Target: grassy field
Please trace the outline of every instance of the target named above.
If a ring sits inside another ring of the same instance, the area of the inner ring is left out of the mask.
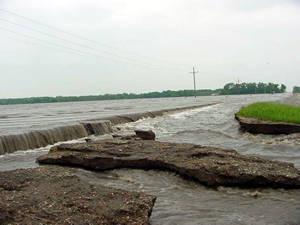
[[[240,111],[236,114],[239,116],[252,117],[258,118],[264,120],[278,121],[287,122],[297,123],[300,124],[300,107],[296,107],[282,104],[266,102],[263,102],[259,103],[255,103],[245,107],[242,107]]]

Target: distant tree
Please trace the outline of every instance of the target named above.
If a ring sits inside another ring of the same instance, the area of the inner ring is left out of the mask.
[[[238,94],[249,94],[248,85],[247,83],[241,83],[239,87],[238,88]]]
[[[300,87],[296,86],[294,86],[293,89],[293,93],[300,93]]]
[[[261,82],[259,82],[257,86],[257,93],[266,93],[266,84]]]
[[[268,93],[281,93],[285,92],[286,88],[286,86],[282,84],[281,85],[279,89],[279,84],[269,83],[268,84],[260,82],[258,84],[254,83],[246,83],[244,82],[240,84],[228,83],[224,86],[223,90],[220,91],[220,94],[224,95],[237,94],[249,94]]]
[[[251,93],[257,93],[257,84],[255,83],[248,83],[246,84],[247,86],[247,91]]]
[[[225,83],[223,90],[221,90],[220,94],[223,95],[224,95],[233,94],[231,93],[234,88],[235,90],[235,84],[233,83],[227,83],[226,85]]]
[[[280,90],[281,94],[282,93],[286,92],[286,85],[282,84],[281,83]]]

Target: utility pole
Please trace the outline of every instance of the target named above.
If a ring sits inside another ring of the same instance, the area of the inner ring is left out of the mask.
[[[189,73],[192,73],[193,74],[194,88],[194,96],[196,99],[196,85],[195,78],[195,74],[199,72],[197,70],[196,72],[193,66],[193,71]]]
[[[237,94],[240,94],[240,82],[238,78],[237,83]]]

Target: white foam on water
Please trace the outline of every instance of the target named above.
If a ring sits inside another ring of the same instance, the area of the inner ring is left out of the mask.
[[[47,145],[49,146],[34,149],[18,151],[11,153],[0,155],[0,171],[5,171],[19,169],[34,168],[39,166],[39,165],[36,161],[37,158],[42,155],[47,154],[50,149],[54,146],[64,143],[77,143],[84,142],[84,138],[63,142],[56,143],[52,145]]]
[[[166,115],[154,118],[144,118],[137,121],[118,125],[119,128],[124,131],[132,131],[136,129],[148,130],[152,130],[158,135],[156,136],[169,135],[178,132],[176,129],[170,129],[170,127],[166,126],[162,126],[161,123],[168,121],[170,121],[172,127],[175,119],[175,121],[179,121],[177,120],[183,121],[187,118],[192,116],[200,112],[208,111],[217,107],[217,105],[212,105],[214,106],[206,106],[201,108],[183,111],[184,112],[178,112],[167,114]]]
[[[139,120],[135,122],[128,123],[119,125],[117,126],[123,131],[129,131],[133,132],[135,129],[148,130],[152,130],[156,132],[154,133],[169,133],[169,131],[165,128],[161,126],[157,125],[165,118],[161,117],[159,118],[146,118]]]
[[[196,109],[189,110],[181,112],[176,113],[169,115],[171,118],[180,119],[185,119],[185,118],[193,115],[203,111],[207,111],[211,110],[211,109],[216,107],[218,105],[211,105],[213,106],[208,106]]]
[[[0,154],[0,158],[11,157],[15,156],[19,156],[29,154],[40,152],[42,151],[45,152],[49,151],[52,147],[59,145],[65,143],[63,144],[67,144],[76,143],[85,142],[85,138],[81,138],[79,139],[73,140],[61,142],[58,142],[52,145],[49,145],[44,147],[32,149],[26,150],[20,150],[12,153],[8,153],[1,155]]]

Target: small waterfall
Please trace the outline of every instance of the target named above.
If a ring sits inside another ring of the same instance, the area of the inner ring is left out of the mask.
[[[25,150],[38,148],[43,147],[54,144],[58,142],[67,141],[81,138],[85,137],[89,135],[100,135],[110,133],[112,132],[112,125],[124,123],[133,122],[143,118],[153,118],[157,116],[161,116],[167,113],[192,109],[203,107],[216,104],[215,102],[211,104],[196,106],[191,106],[179,108],[168,109],[149,112],[127,114],[115,116],[111,116],[103,118],[98,119],[94,119],[87,121],[83,121],[79,124],[66,126],[57,127],[50,129],[30,131],[30,132],[21,134],[0,136],[0,155],[7,153],[11,153],[20,150]]]
[[[83,126],[84,126],[86,131],[87,131],[88,135],[93,135],[91,134],[100,135],[110,133],[112,132],[111,122],[108,120],[101,120],[99,121],[90,121],[82,122]]]
[[[74,125],[58,127],[47,130],[40,130],[32,131],[27,133],[12,135],[0,136],[0,154],[10,153],[14,152],[18,150],[25,150],[43,147],[59,142],[64,141],[81,138],[89,135],[85,128],[83,124],[78,124]]]

